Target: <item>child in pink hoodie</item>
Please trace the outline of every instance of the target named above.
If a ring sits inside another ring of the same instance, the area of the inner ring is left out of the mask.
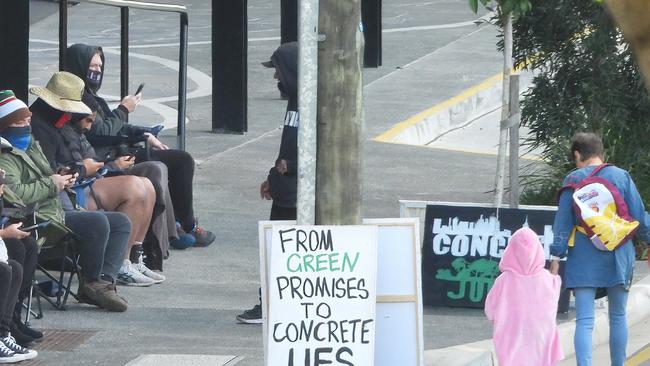
[[[499,266],[501,272],[487,296],[485,307],[486,317],[494,323],[493,339],[500,366],[553,366],[564,357],[556,324],[556,316],[561,285],[561,277],[552,274],[544,268],[545,261],[542,246],[536,233],[528,228],[522,228],[513,234],[505,250]]]

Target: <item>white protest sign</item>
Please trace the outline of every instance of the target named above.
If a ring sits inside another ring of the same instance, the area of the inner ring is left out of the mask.
[[[377,226],[273,226],[268,283],[268,350],[267,365],[312,366],[331,364],[355,366],[374,365],[377,250]]]

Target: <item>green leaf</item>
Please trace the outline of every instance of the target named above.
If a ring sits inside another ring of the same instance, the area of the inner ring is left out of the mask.
[[[469,0],[469,5],[471,9],[474,13],[477,13],[478,11],[478,0]]]

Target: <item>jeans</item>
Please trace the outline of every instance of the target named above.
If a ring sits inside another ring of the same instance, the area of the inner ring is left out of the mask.
[[[5,336],[9,331],[10,325],[21,284],[23,268],[19,263],[9,258],[8,263],[0,262],[0,336]]]
[[[38,251],[38,247],[34,238],[30,236],[20,239],[3,239],[7,248],[9,258],[21,264],[23,269],[22,281],[18,298],[21,300],[29,295],[29,289],[32,283],[34,272],[37,266]]]
[[[574,339],[574,344],[578,366],[588,366],[592,365],[592,333],[594,325],[594,301],[596,292],[596,288],[576,288],[574,291],[576,302],[576,329]],[[609,343],[610,349],[611,366],[623,366],[626,358],[626,349],[628,334],[626,315],[626,307],[628,296],[628,292],[624,287],[619,285],[607,289],[609,307],[608,312],[609,313],[610,339]]]

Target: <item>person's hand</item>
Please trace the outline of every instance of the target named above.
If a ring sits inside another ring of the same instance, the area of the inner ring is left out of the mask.
[[[552,260],[550,263],[550,265],[549,270],[551,274],[556,275],[558,274],[559,270],[559,261],[557,260]]]
[[[140,102],[142,99],[142,93],[135,95],[128,95],[123,98],[120,104],[127,109],[130,113],[134,112],[137,106]]]
[[[152,148],[160,150],[168,150],[169,148],[168,146],[164,144],[156,137],[149,133],[144,133],[147,138],[147,142]]]
[[[117,167],[121,170],[124,170],[133,166],[135,162],[135,157],[131,155],[132,156],[121,156],[115,159],[114,162]]]
[[[31,233],[23,231],[18,228],[22,226],[22,222],[18,223],[12,224],[2,229],[0,229],[0,238],[5,239],[21,239],[27,236]]]
[[[68,174],[63,175],[57,174],[53,174],[51,177],[55,184],[57,188],[57,191],[60,192],[68,185],[68,183],[73,176],[74,175]]]
[[[288,171],[288,165],[286,160],[284,159],[278,159],[276,162],[276,163],[275,167],[278,172],[283,175],[287,173]]]
[[[270,200],[272,199],[269,185],[268,180],[266,180],[261,184],[260,189],[260,195],[262,199]]]
[[[83,164],[85,169],[86,175],[88,178],[97,174],[98,170],[104,166],[104,162],[98,162],[93,159],[87,158],[82,161]]]
[[[74,185],[77,180],[79,176],[79,173],[75,173],[72,175],[70,175],[70,177],[67,181],[65,185],[65,188],[69,188],[73,185]]]

